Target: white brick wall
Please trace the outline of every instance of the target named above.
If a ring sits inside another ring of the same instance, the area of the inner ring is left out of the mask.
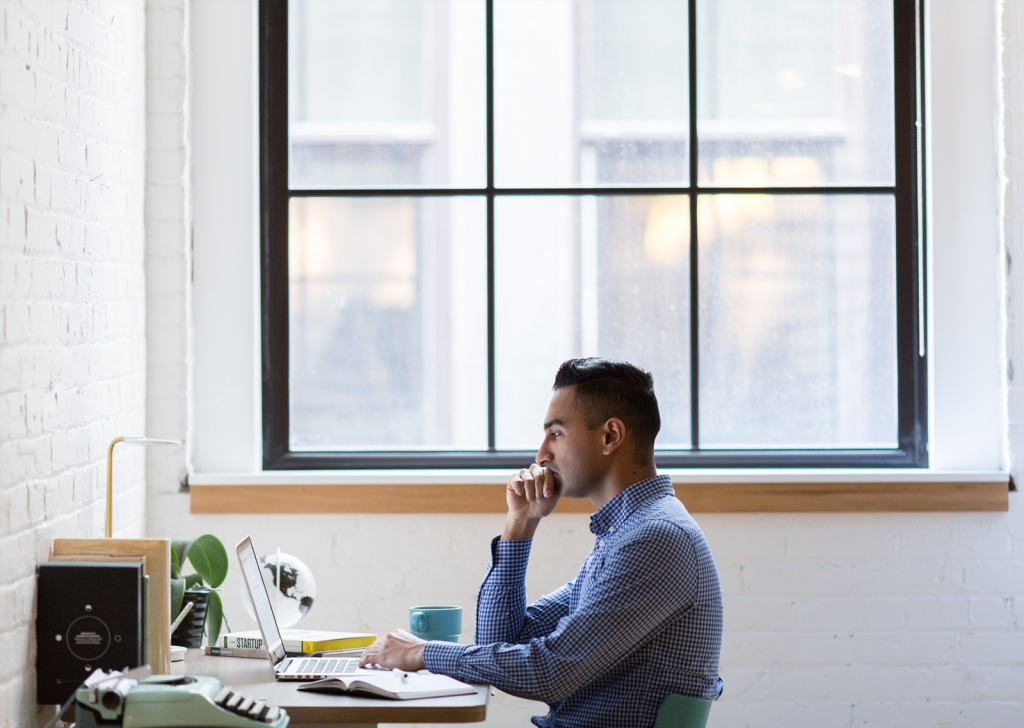
[[[144,7],[137,2],[47,2],[0,0],[0,655],[0,726],[30,725],[36,720],[34,654],[34,565],[45,559],[54,536],[103,536],[106,445],[115,436],[142,432],[145,424],[145,287],[143,263],[144,83]],[[115,535],[141,535],[145,519],[144,456],[139,450],[124,447],[116,457]]]
[[[1024,507],[1014,493],[1009,514],[898,514],[701,516],[724,580],[726,628],[721,661],[726,693],[713,710],[711,726],[773,725],[827,726],[875,725],[1020,726],[1024,707]]]

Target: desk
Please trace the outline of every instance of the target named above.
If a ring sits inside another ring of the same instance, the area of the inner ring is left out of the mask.
[[[213,677],[256,698],[265,698],[269,703],[284,708],[291,718],[291,725],[353,725],[374,726],[378,723],[469,723],[484,721],[490,692],[489,686],[475,685],[476,694],[402,701],[297,691],[300,682],[275,682],[273,669],[268,660],[244,658],[206,656],[201,649],[189,649],[183,662],[172,663],[172,673]]]

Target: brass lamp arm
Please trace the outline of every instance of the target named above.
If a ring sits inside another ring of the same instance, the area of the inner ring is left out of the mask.
[[[112,440],[108,448],[107,469],[106,511],[105,530],[105,538],[112,538],[112,503],[113,453],[115,445],[123,441],[124,437],[118,437]]]

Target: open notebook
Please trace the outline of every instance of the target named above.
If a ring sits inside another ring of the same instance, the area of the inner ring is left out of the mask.
[[[475,693],[474,688],[470,685],[446,676],[423,672],[422,673],[394,671],[377,675],[360,675],[331,677],[300,685],[297,690],[336,693],[363,693],[386,698],[402,700],[448,696]]]

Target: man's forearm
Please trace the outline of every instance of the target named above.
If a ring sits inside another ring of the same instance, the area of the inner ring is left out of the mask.
[[[508,518],[501,539],[502,541],[521,540],[532,540],[540,522],[540,518],[534,519],[527,519],[515,520]]]
[[[476,636],[477,643],[504,642],[514,642],[522,629],[526,611],[525,578],[532,541],[528,539],[512,539],[506,540],[494,539],[491,543],[491,560],[486,577],[481,585],[477,603]]]

